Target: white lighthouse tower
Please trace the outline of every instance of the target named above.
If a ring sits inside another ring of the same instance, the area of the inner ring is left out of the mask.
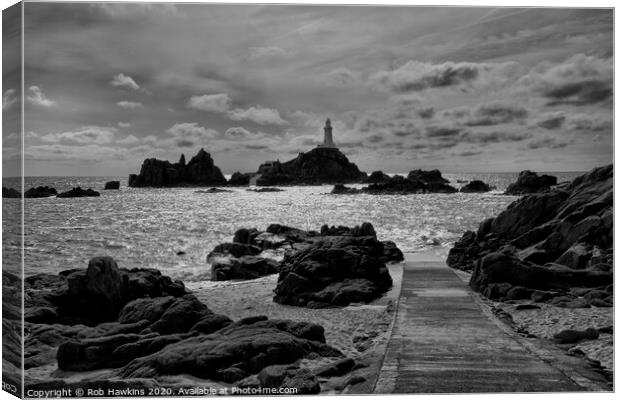
[[[332,128],[330,119],[328,118],[326,121],[324,128],[324,139],[323,144],[319,146],[321,147],[326,148],[336,148],[336,147],[333,141],[332,132]]]

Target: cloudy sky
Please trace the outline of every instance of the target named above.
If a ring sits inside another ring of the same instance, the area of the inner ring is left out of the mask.
[[[152,157],[177,160],[182,152],[189,158],[203,146],[225,173],[255,171],[262,161],[274,159],[287,160],[319,143],[325,118],[332,118],[335,142],[363,171],[403,172],[416,168],[439,168],[444,171],[584,170],[613,161],[613,16],[611,10],[300,6],[120,4],[65,4],[25,3],[25,154],[27,175],[122,175],[138,171],[143,158]],[[17,90],[5,82],[3,89],[3,112],[10,113],[18,107]],[[9,135],[6,122],[2,156],[9,161],[17,147],[17,135]]]

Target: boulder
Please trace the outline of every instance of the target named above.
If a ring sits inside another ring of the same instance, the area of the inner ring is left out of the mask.
[[[553,338],[556,343],[561,344],[569,344],[576,343],[582,340],[593,340],[599,338],[599,331],[594,328],[588,328],[585,330],[564,330],[555,334],[554,334]]]
[[[353,302],[369,302],[379,297],[391,287],[392,281],[388,271],[383,261],[383,244],[372,236],[325,236],[295,253],[286,255],[281,267],[275,292],[274,301],[283,304],[316,308],[335,306],[345,306]]]
[[[447,179],[443,178],[440,171],[436,169],[434,170],[426,171],[419,169],[410,171],[408,175],[407,174],[407,179],[411,181],[419,181],[425,183],[425,184],[440,185],[448,184],[449,182]]]
[[[18,191],[12,188],[7,188],[3,186],[2,189],[2,197],[5,198],[21,198],[21,193]]]
[[[68,191],[60,193],[56,196],[59,198],[85,197],[96,197],[100,196],[100,193],[89,188],[85,190],[80,187],[76,187]]]
[[[29,189],[24,193],[24,197],[27,198],[36,198],[49,197],[54,196],[58,194],[56,190],[54,188],[46,186],[40,186],[38,187]]]
[[[459,192],[466,193],[482,193],[487,192],[491,190],[491,187],[487,184],[482,181],[478,180],[473,180],[468,183],[461,188]]]
[[[506,195],[519,195],[535,193],[546,191],[552,186],[557,185],[557,177],[546,175],[539,176],[534,172],[527,170],[520,172],[516,181],[508,186],[505,192]]]
[[[355,194],[360,193],[360,190],[355,188],[348,187],[342,184],[339,184],[335,185],[331,192],[331,194]]]
[[[120,189],[120,181],[109,181],[105,183],[104,190],[116,190]]]
[[[168,161],[157,160],[153,158],[144,160],[139,175],[133,174],[129,176],[128,184],[132,187],[144,187],[148,186],[157,187],[192,186],[204,186],[223,185],[227,182],[220,169],[215,165],[210,155],[203,149],[201,149],[186,165],[184,155],[181,156],[181,160],[177,163],[172,164]]]

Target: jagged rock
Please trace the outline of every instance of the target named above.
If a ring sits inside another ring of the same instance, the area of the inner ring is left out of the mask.
[[[18,191],[12,188],[7,188],[3,186],[2,189],[2,197],[5,198],[21,198],[21,193]]]
[[[29,189],[24,193],[24,197],[27,198],[36,198],[49,197],[54,196],[58,194],[56,190],[54,188],[46,186],[40,186],[38,187]]]
[[[461,188],[459,192],[468,193],[482,193],[487,192],[491,190],[491,187],[487,184],[482,181],[478,180],[473,180],[468,183]]]
[[[251,174],[236,172],[232,174],[232,175],[228,182],[229,187],[230,186],[248,186],[250,182]]]
[[[557,185],[557,177],[546,175],[539,176],[534,172],[527,170],[524,171],[520,172],[516,182],[509,185],[505,192],[506,195],[518,195],[536,193],[546,191],[552,186]]]
[[[185,165],[183,155],[179,163],[172,164],[168,161],[164,161],[155,159],[146,159],[143,163],[139,175],[133,174],[129,176],[128,185],[132,187],[143,187],[147,186],[162,187],[187,186],[202,186],[223,185],[227,182],[220,169],[215,165],[209,153],[202,149]]]
[[[76,187],[68,191],[60,193],[56,196],[59,198],[63,198],[84,197],[96,197],[100,196],[100,193],[89,188],[85,190],[80,187]]]
[[[360,182],[366,179],[367,175],[359,170],[357,166],[349,161],[347,157],[337,148],[315,148],[308,152],[299,154],[296,158],[284,163],[276,162],[270,163],[268,167],[262,166],[257,172],[260,176],[257,181],[257,185],[262,186],[274,186],[296,184],[353,183]]]
[[[573,287],[595,287],[604,284],[612,274],[613,242],[613,165],[595,169],[577,178],[568,184],[552,188],[546,192],[527,195],[515,201],[496,217],[482,221],[476,233],[466,232],[450,251],[447,261],[451,267],[466,270],[475,270],[472,280],[481,281],[473,285],[484,293],[488,284],[506,282],[512,285],[519,285],[531,289],[552,289],[554,285],[534,283],[534,279],[523,279],[530,273],[542,280],[554,280],[556,290],[567,290]],[[501,282],[496,279],[483,283],[488,277],[483,267],[495,263],[492,268],[494,276],[502,275],[500,264],[507,269],[514,269],[510,279]],[[584,301],[575,299],[562,302],[554,300],[569,306],[583,306]],[[557,296],[539,296],[535,301],[548,301]],[[511,256],[500,261],[502,252]],[[492,254],[494,261],[484,260]],[[581,283],[578,276],[584,279]]]
[[[328,236],[317,240],[296,253],[287,255],[281,267],[275,292],[274,301],[284,304],[314,308],[337,306],[345,306],[353,302],[368,302],[380,296],[391,287],[392,281],[388,271],[381,258],[383,254],[383,244],[371,236]]]
[[[109,181],[105,183],[104,191],[105,190],[116,190],[120,189],[120,181]]]

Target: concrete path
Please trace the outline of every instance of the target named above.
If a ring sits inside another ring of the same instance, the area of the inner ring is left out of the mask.
[[[506,332],[481,308],[468,286],[443,261],[407,261],[404,266],[402,286],[396,318],[384,361],[374,393],[435,393],[579,391],[583,389],[558,370],[532,354]]]

